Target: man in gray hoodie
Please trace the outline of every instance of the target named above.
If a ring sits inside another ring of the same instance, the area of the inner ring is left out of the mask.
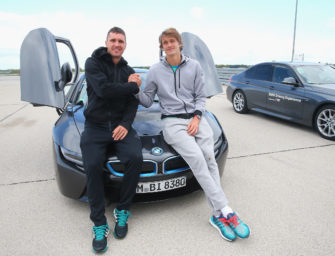
[[[155,95],[158,94],[162,114],[163,132],[164,139],[168,143],[180,154],[190,167],[193,173],[204,192],[213,209],[213,214],[210,219],[210,223],[218,230],[223,238],[229,241],[235,240],[237,236],[241,238],[247,238],[251,232],[248,227],[228,205],[228,201],[221,187],[219,172],[214,153],[214,144],[212,131],[205,118],[201,118],[205,110],[206,96],[204,89],[205,85],[202,69],[197,61],[189,58],[181,53],[182,46],[181,37],[177,30],[172,27],[162,32],[159,38],[160,48],[164,50],[166,56],[161,58],[161,61],[151,66],[144,91],[140,91],[137,96],[141,104],[146,107],[150,107],[154,100]]]

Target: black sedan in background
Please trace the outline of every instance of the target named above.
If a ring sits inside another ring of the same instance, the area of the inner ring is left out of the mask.
[[[260,63],[234,76],[229,80],[227,90],[227,99],[232,102],[234,110],[238,113],[245,113],[249,110],[253,110],[259,112],[291,121],[305,125],[314,127],[323,138],[335,140],[335,71],[334,67],[328,65],[317,63],[271,62],[267,63]]]
[[[77,58],[69,39],[54,36],[51,32],[44,28],[31,31],[22,42],[20,57],[21,73],[21,99],[29,102],[36,106],[48,106],[56,108],[59,117],[56,121],[53,130],[53,145],[56,179],[60,190],[63,195],[76,199],[87,200],[86,193],[86,176],[80,148],[80,137],[84,128],[85,118],[83,112],[88,103],[87,98],[85,73],[79,76],[79,68]],[[149,201],[171,197],[191,192],[200,188],[188,165],[164,140],[162,133],[162,127],[159,100],[157,97],[154,104],[149,108],[139,106],[133,126],[140,137],[143,145],[142,151],[144,160],[136,195],[134,200],[143,201]],[[184,49],[192,58],[197,58],[204,67],[207,84],[206,92],[208,97],[212,96],[222,91],[219,80],[206,71],[216,72],[214,64],[209,50],[199,38],[187,32],[182,36]],[[104,168],[106,197],[113,201],[117,200],[123,176],[124,167],[114,153],[110,147]],[[212,113],[205,111],[204,116],[209,123],[213,131],[215,156],[222,176],[228,151],[228,142],[218,121]],[[75,67],[74,76],[69,64],[60,65],[60,57],[59,50],[62,46],[69,50],[68,56],[72,56]],[[147,70],[135,69],[142,77],[142,87],[145,86]]]

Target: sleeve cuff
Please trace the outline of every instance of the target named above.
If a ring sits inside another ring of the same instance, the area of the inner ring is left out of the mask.
[[[138,88],[137,83],[133,82],[128,82],[136,87],[133,88],[135,88],[134,93],[135,94],[137,94],[139,91],[139,86]]]
[[[197,115],[202,116],[202,112],[200,110],[196,110],[193,114],[194,116]]]
[[[130,127],[129,123],[128,123],[124,121],[119,124],[124,127],[124,128],[128,130],[126,131],[129,131]]]

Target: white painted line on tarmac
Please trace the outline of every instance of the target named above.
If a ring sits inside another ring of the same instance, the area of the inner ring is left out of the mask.
[[[29,103],[26,104],[17,110],[10,114],[0,120],[0,123],[4,121],[5,120],[18,112],[29,105]]]
[[[31,183],[35,183],[44,182],[53,181],[56,179],[54,178],[49,178],[51,179],[46,179],[36,180],[28,181],[16,182],[5,184],[0,184],[0,186],[8,186],[17,185]]]

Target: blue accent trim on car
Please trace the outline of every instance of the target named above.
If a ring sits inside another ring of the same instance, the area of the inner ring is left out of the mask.
[[[79,199],[79,200],[83,202],[88,202],[88,197],[86,196],[84,196]]]
[[[168,158],[163,161],[163,173],[166,174],[172,174],[184,171],[189,169],[191,168],[187,165],[184,167],[179,168],[171,170],[166,170],[166,162],[172,159],[177,158],[181,158],[181,156],[173,156]]]
[[[216,118],[214,116],[211,112],[207,111],[206,110],[206,114],[212,119],[217,122]]]
[[[186,167],[176,169],[168,171],[164,171],[165,174],[171,174],[180,172],[190,169],[187,165]]]
[[[124,175],[124,174],[113,169],[112,164],[113,163],[120,163],[119,159],[114,161],[110,161],[107,163],[107,167],[110,172],[114,175],[118,177],[123,177]],[[157,163],[155,161],[147,160],[143,160],[143,162],[150,162],[154,164],[154,170],[152,172],[148,173],[142,173],[141,172],[140,177],[148,177],[153,176],[157,174],[157,168],[158,170]]]

